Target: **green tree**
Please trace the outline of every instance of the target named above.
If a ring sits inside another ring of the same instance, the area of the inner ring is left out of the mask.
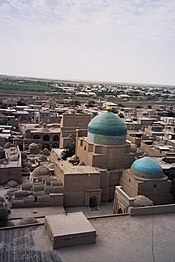
[[[173,167],[169,169],[164,171],[164,173],[168,178],[168,179],[172,181],[172,191],[174,201],[175,199],[175,167],[174,169]]]
[[[17,103],[17,106],[26,106],[26,104],[23,100],[19,100]]]
[[[69,157],[73,156],[75,153],[75,142],[70,142],[72,143],[68,143],[65,148],[66,149],[62,151],[61,156],[62,159],[65,160]]]
[[[2,109],[6,109],[7,108],[6,105],[5,106],[1,100],[0,102],[0,108]]]
[[[124,114],[121,112],[117,115],[121,118],[124,118]]]
[[[70,142],[72,143],[68,143],[65,148],[67,152],[67,153],[69,156],[73,156],[75,153],[75,142]]]
[[[1,207],[0,210],[0,227],[6,226],[8,223],[9,218],[8,218],[10,213],[9,210],[8,210],[5,208]]]
[[[88,107],[94,107],[95,103],[95,102],[96,101],[90,100],[86,103],[86,107],[90,108]]]
[[[173,167],[169,169],[164,171],[164,173],[168,178],[170,180],[175,184],[175,167],[174,169]]]

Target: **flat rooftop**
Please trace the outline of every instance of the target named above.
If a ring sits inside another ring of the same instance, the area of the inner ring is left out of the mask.
[[[36,123],[27,123],[25,124],[21,124],[20,127],[25,130],[30,129],[34,129],[31,131],[34,131],[36,129],[39,131],[44,128],[42,126],[38,126],[40,125]],[[54,122],[53,124],[49,124],[45,127],[48,128],[50,130],[54,130],[58,128],[59,124],[57,123],[56,122],[54,126]]]
[[[44,229],[44,226],[28,227],[20,229],[0,230],[0,239],[1,243],[0,248],[0,262],[15,262],[34,261],[41,262],[45,261],[50,262],[59,262],[57,261],[68,262],[118,262],[175,262],[175,250],[174,246],[175,240],[175,214],[163,214],[161,215],[137,216],[138,217],[123,216],[96,218],[90,220],[91,224],[96,230],[98,235],[97,237],[96,244],[92,244],[63,248],[53,251],[51,243]]]
[[[167,163],[162,160],[166,157],[152,157],[152,159],[154,159],[156,161],[161,165],[162,169],[166,170],[167,169],[174,168],[175,167],[175,163]]]
[[[74,165],[70,163],[67,161],[60,161],[59,163],[58,161],[59,168],[62,170],[64,170],[64,174],[66,175],[81,174],[92,174],[90,175],[96,174],[100,174],[99,169],[94,167],[88,166],[84,166]]]
[[[60,128],[58,127],[47,127],[48,130],[44,130],[43,128],[35,128],[35,130],[31,130],[31,133],[34,133],[32,134],[37,133],[47,133],[51,134],[51,133],[55,134],[56,133],[60,133]]]
[[[95,230],[93,226],[90,223],[82,212],[76,212],[74,213],[61,214],[46,216],[45,218],[49,227],[50,231],[51,231],[53,236],[62,236],[72,234],[77,234],[90,232],[94,232]]]
[[[173,262],[175,254],[174,244],[175,240],[175,214],[167,214],[165,215],[139,216],[140,217],[121,216],[93,219],[89,220],[96,230],[98,236],[95,245],[89,245],[60,249],[58,253],[60,258],[65,262],[108,262],[106,261],[115,262],[156,262]]]

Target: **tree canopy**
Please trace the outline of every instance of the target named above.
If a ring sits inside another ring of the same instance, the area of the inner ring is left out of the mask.
[[[0,210],[0,227],[7,226],[9,218],[8,218],[10,213],[9,210],[5,209],[7,208],[1,207]]]
[[[66,145],[64,150],[62,151],[61,156],[62,159],[65,160],[69,157],[73,156],[75,153],[75,142],[70,142],[72,143],[69,143]]]

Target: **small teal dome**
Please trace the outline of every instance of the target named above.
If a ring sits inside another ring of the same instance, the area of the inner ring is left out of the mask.
[[[99,144],[110,145],[114,145],[118,144],[118,145],[126,143],[126,140],[127,128],[125,124],[120,118],[120,117],[115,114],[111,112],[105,112],[101,114],[100,114],[91,120],[88,126],[88,137],[91,142]]]
[[[162,168],[156,161],[149,157],[144,157],[134,161],[134,162],[131,167],[133,169],[138,173],[143,173],[149,176],[154,177],[162,177],[163,175],[163,170]]]

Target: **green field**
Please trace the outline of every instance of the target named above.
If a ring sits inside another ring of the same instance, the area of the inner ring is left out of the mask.
[[[4,80],[0,81],[0,89],[11,90],[29,91],[44,92],[50,92],[57,91],[59,90],[51,85],[54,83],[50,82],[40,81],[20,80]]]

